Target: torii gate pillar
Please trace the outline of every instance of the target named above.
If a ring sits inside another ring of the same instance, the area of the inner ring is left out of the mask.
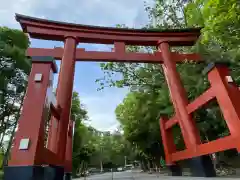
[[[183,131],[185,143],[187,148],[192,148],[193,150],[196,146],[196,145],[201,143],[200,135],[196,126],[196,123],[192,120],[190,115],[187,112],[186,106],[188,105],[188,101],[186,93],[182,83],[181,82],[180,75],[177,71],[176,67],[176,63],[172,60],[171,55],[169,48],[170,48],[168,43],[166,42],[159,42],[159,49],[162,53],[164,63],[163,64],[164,67],[167,74],[166,78],[168,78],[168,86],[171,93],[172,98],[174,101],[174,107],[180,117],[180,121],[179,123]]]
[[[57,143],[59,147],[57,149],[57,153],[64,165],[65,158],[65,154],[67,141],[67,133],[68,129],[65,127],[68,127],[71,111],[72,95],[74,78],[75,62],[75,55],[77,42],[75,38],[73,37],[66,37],[65,41],[63,59],[62,57],[61,66],[61,74],[59,74],[59,81],[57,89],[57,103],[61,106],[62,110],[60,119],[58,135]]]
[[[63,58],[62,58],[58,82],[56,98],[57,104],[61,107],[61,111],[60,120],[56,122],[57,126],[56,127],[52,125],[50,128],[48,147],[50,150],[57,154],[61,162],[61,166],[65,167],[66,177],[70,177],[70,173],[72,168],[71,158],[71,154],[72,146],[71,148],[72,140],[72,134],[69,134],[67,126],[70,125],[71,127],[70,131],[72,131],[73,123],[69,121],[70,119],[71,111],[72,95],[74,78],[75,62],[75,57],[76,51],[77,41],[75,37],[67,36],[65,39]],[[53,118],[51,120],[51,124],[54,124],[53,121],[57,121]],[[69,147],[71,149],[65,149]],[[70,135],[70,140],[69,138]]]
[[[16,133],[15,138],[14,145],[11,152],[11,156],[8,165],[4,170],[4,180],[41,180],[45,178],[46,174],[45,172],[56,172],[55,174],[61,175],[58,172],[59,168],[55,168],[58,163],[57,159],[54,154],[44,147],[45,139],[45,124],[50,112],[52,107],[51,98],[50,94],[52,90],[53,78],[53,73],[57,73],[57,67],[54,60],[51,58],[43,58],[39,57],[32,59],[32,67],[30,75],[28,79],[28,86],[24,100],[22,112],[19,121],[18,129]],[[46,168],[42,167],[47,164]]]
[[[167,82],[170,94],[173,104],[175,111],[175,118],[178,120],[186,147],[188,149],[193,152],[196,150],[197,146],[201,144],[201,140],[199,132],[196,123],[192,118],[191,114],[188,113],[187,108],[188,104],[189,104],[186,92],[183,85],[181,81],[180,74],[177,72],[176,65],[172,58],[168,42],[159,42],[159,49],[162,53],[164,63],[162,64],[163,68]],[[216,176],[215,170],[213,166],[212,162],[209,156],[205,155],[205,156],[194,157],[188,159],[193,176],[214,177]],[[167,133],[162,133],[163,140],[165,152],[171,152],[177,151],[173,140],[172,133],[168,131]],[[166,154],[166,160],[173,176],[181,176],[182,174],[181,169],[177,163],[168,164],[171,162],[171,158],[168,153],[164,153]],[[161,127],[161,132],[165,131],[162,125]],[[167,137],[170,141],[164,141]]]

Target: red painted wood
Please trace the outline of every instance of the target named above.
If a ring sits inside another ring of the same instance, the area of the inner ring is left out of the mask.
[[[176,30],[170,30],[158,32],[155,31],[139,30],[130,29],[112,28],[96,27],[73,24],[58,22],[51,21],[42,19],[39,19],[21,15],[16,15],[16,19],[21,25],[24,31],[34,38],[37,38],[49,40],[59,40],[63,41],[66,35],[73,36],[77,38],[82,42],[93,43],[112,44],[116,41],[124,41],[126,44],[137,45],[155,46],[159,40],[164,41],[168,41],[170,45],[177,46],[184,45],[188,45],[192,46],[196,41],[200,35],[200,28],[196,29]]]
[[[154,30],[140,29],[119,28],[110,27],[94,26],[93,26],[78,24],[68,23],[64,22],[54,21],[43,19],[33,17],[17,14],[16,15],[16,19],[21,25],[24,30],[25,30],[27,26],[47,27],[48,28],[52,29],[56,29],[76,31],[80,31],[86,33],[96,33],[101,34],[120,35],[118,34],[127,35],[136,35],[136,34],[140,36],[172,36],[174,35],[179,36],[190,35],[188,36],[195,35],[199,35],[201,28],[179,29],[181,30],[174,29],[158,30],[152,31]]]
[[[57,147],[58,147],[56,142],[58,141],[59,122],[60,118],[56,119],[56,118],[52,116],[49,123],[49,127],[48,142],[47,146],[49,150],[55,153],[57,153]],[[62,73],[61,74],[62,68],[60,68],[59,76],[58,79],[61,79]],[[58,94],[59,80],[58,82],[56,93],[56,95]],[[46,53],[47,52],[42,52],[42,54],[45,54],[47,56],[52,56]],[[58,108],[61,109],[60,105],[58,103]],[[55,48],[56,51],[61,48]],[[41,55],[39,54],[37,55],[35,56],[37,56]],[[62,53],[61,56],[62,58]],[[52,57],[54,57],[53,55]]]
[[[19,166],[36,165],[40,165],[43,163],[44,153],[44,141],[45,121],[47,114],[47,110],[50,105],[45,104],[46,102],[46,96],[47,88],[53,84],[50,80],[50,76],[52,76],[52,72],[51,69],[52,63],[34,63],[33,61],[31,72],[28,81],[28,86],[23,105],[23,109],[19,121],[18,131],[16,133],[15,137],[14,146],[11,152],[11,159],[9,162],[9,166]],[[30,138],[30,145],[28,150],[19,150],[19,145],[22,138]],[[34,82],[34,75],[40,72],[43,76],[42,82]]]
[[[74,123],[71,119],[69,122],[68,130],[67,143],[66,147],[65,160],[65,172],[72,172],[72,154],[73,138],[73,131]]]
[[[142,53],[124,53],[119,55],[119,53],[113,52],[105,52],[89,51],[85,51],[85,50],[81,48],[80,50],[79,47],[76,51],[76,61],[90,61],[111,62],[128,62],[149,63],[162,63],[162,56],[161,52],[155,52],[154,54]],[[63,55],[63,48],[46,49],[44,48],[28,48],[26,55],[31,57],[32,56],[40,56],[44,54],[46,56],[51,56],[55,58],[56,59],[61,60]],[[178,63],[184,62],[187,60],[196,61],[198,62],[203,61],[202,60],[199,54],[181,54],[174,52],[172,52],[173,60]]]
[[[64,164],[65,160],[65,154],[67,141],[67,137],[68,127],[71,110],[71,103],[73,86],[74,78],[75,60],[76,46],[77,42],[75,38],[71,37],[67,37],[65,41],[63,57],[61,63],[61,74],[59,77],[59,81],[57,89],[57,103],[61,106],[62,110],[60,119],[59,124],[59,129],[57,137],[58,137],[57,144],[57,152],[63,164]]]
[[[178,123],[178,120],[175,116],[170,119],[166,121],[165,126],[165,130],[172,128],[174,125]]]
[[[79,31],[65,31],[53,29],[48,29],[44,27],[28,26],[26,32],[29,33],[32,38],[42,39],[49,40],[63,41],[65,36],[73,36],[78,38],[78,39],[82,41],[80,42],[89,43],[112,44],[117,41],[123,41],[128,45],[134,45],[151,46],[155,46],[159,40],[160,39],[164,42],[168,41],[171,46],[193,46],[198,38],[198,36],[194,34],[193,36],[183,36],[184,34],[181,36],[174,36],[172,33],[172,36],[138,36],[114,35],[104,34],[90,33],[86,33]]]
[[[72,171],[72,160],[65,160],[65,161],[64,165],[65,163],[64,170],[66,173],[71,173]]]
[[[171,156],[171,154],[176,152],[176,144],[175,146],[174,141],[172,133],[170,130],[166,130],[166,129],[165,125],[167,121],[168,121],[166,117],[161,117],[160,122],[159,121],[160,125],[161,135],[164,146],[165,158],[167,166],[168,165],[172,165],[173,163]]]
[[[167,158],[170,159],[170,162],[173,162],[190,158],[204,155],[222,151],[235,148],[240,152],[240,144],[238,139],[240,138],[240,104],[239,87],[235,83],[227,81],[226,76],[230,75],[229,71],[227,67],[217,66],[209,72],[208,76],[211,86],[208,90],[201,95],[195,100],[187,106],[187,109],[189,114],[193,112],[215,98],[216,98],[219,104],[225,119],[230,131],[230,135],[226,137],[217,139],[217,140],[202,144],[196,146],[195,150],[189,149],[172,153],[166,152],[171,146],[166,141],[166,129],[171,127],[174,122],[174,118],[168,121],[162,121],[163,125],[162,125],[165,129],[161,129],[163,138],[165,138],[164,144],[168,147],[165,148],[165,153],[167,154]]]
[[[33,56],[42,56],[44,54],[46,56],[50,56],[55,58],[56,59],[61,59],[63,54],[63,48],[55,48],[51,49],[43,48],[28,48],[26,52],[26,56],[32,57]]]
[[[57,118],[53,117],[52,117],[49,123],[49,127],[48,140],[47,148],[51,151],[55,153],[57,153],[57,144],[58,146],[57,142],[58,138],[59,124],[59,120]]]
[[[167,120],[165,127],[168,129],[170,129],[170,126],[172,126],[176,124],[177,123],[178,123],[180,128],[183,135],[183,137],[188,137],[188,135],[185,128],[184,129],[184,125],[183,123],[180,119],[180,115],[178,107],[176,100],[176,99],[173,94],[174,94],[172,82],[170,79],[170,75],[169,74],[166,66],[164,65],[166,64],[162,64],[162,66],[166,81],[169,88],[169,91],[170,97],[172,101],[175,112],[175,115],[171,118],[176,120],[171,120],[170,118],[169,123]],[[185,145],[186,144],[189,142],[188,138],[185,138],[184,141]]]
[[[211,87],[207,90],[193,101],[187,105],[187,110],[189,115],[190,114],[200,108],[204,105],[208,103],[210,102],[208,101],[212,101],[216,96],[214,89],[215,88],[211,88]]]
[[[177,161],[187,159],[194,157],[210,154],[230,149],[236,148],[236,143],[238,140],[238,139],[231,136],[226,136],[228,137],[220,138],[218,139],[210,142],[199,145],[196,146],[198,147],[194,150],[196,151],[190,151],[192,150],[188,149],[181,151],[176,152],[171,155],[172,162],[173,161]]]
[[[50,165],[48,164],[53,165],[61,165],[61,163],[60,159],[57,154],[53,152],[46,148],[44,148],[44,152],[43,150],[44,154],[43,163],[41,164]]]
[[[180,76],[177,71],[176,66],[176,62],[172,61],[172,57],[169,48],[169,44],[167,43],[162,43],[159,45],[159,49],[162,53],[163,58],[165,67],[167,72],[169,84],[169,89],[171,89],[172,97],[175,101],[179,115],[178,119],[181,126],[180,126],[183,132],[184,132],[183,137],[185,141],[186,145],[187,148],[191,149],[195,149],[197,145],[197,144],[201,144],[200,136],[197,128],[195,123],[192,118],[188,113],[186,108],[188,104],[188,100],[183,86],[181,82]]]
[[[216,95],[217,100],[222,112],[228,127],[231,135],[235,138],[240,139],[240,93],[238,88],[236,84],[227,82],[226,76],[230,76],[230,73],[227,67],[217,66],[208,74],[208,77],[211,84],[214,88],[214,91]],[[240,153],[240,141],[238,140],[239,141],[235,141],[235,146],[238,150]]]
[[[117,53],[122,54],[126,52],[126,50],[125,43],[123,42],[114,42],[114,51]]]

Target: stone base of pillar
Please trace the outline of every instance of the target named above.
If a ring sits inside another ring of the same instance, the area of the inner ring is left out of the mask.
[[[203,155],[205,156],[196,157],[189,159],[189,163],[192,175],[192,176],[197,177],[216,177],[216,172],[214,168],[214,166],[211,159],[209,155]]]
[[[65,173],[65,174],[64,178],[65,176],[64,180],[72,180],[72,176],[71,173]]]
[[[4,168],[4,178],[2,179],[7,180],[40,180],[44,179],[44,168],[41,166],[9,166]]]
[[[51,166],[45,166],[47,167],[39,166],[9,166],[4,168],[4,180],[46,180],[63,180],[64,174],[64,169],[63,167]]]
[[[177,164],[173,165],[168,166],[169,172],[170,172],[169,175],[172,176],[182,176],[182,168]]]
[[[60,166],[45,166],[44,169],[44,177],[45,179],[43,180],[63,180],[64,176],[64,168]]]

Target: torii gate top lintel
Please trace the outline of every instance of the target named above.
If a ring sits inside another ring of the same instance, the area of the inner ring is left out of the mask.
[[[66,36],[72,36],[77,38],[79,42],[86,43],[114,44],[116,42],[123,42],[127,45],[135,45],[152,46],[156,46],[159,40],[168,42],[172,46],[192,46],[196,41],[200,35],[201,28],[175,29],[158,30],[136,29],[119,28],[105,27],[94,26],[77,24],[55,21],[32,17],[19,14],[16,14],[16,19],[21,25],[24,31],[30,35],[30,37],[40,39],[53,40],[64,41]]]
[[[126,52],[125,45],[158,46],[162,42],[166,42],[171,46],[193,46],[200,35],[201,28],[181,29],[156,30],[116,28],[93,26],[82,25],[48,20],[26,16],[24,15],[16,14],[16,19],[21,25],[24,32],[29,34],[32,38],[63,41],[66,43],[66,38],[74,38],[76,43],[91,43],[110,44],[114,44],[113,52],[105,52],[93,51],[89,52],[79,48],[75,49],[75,57],[76,61],[85,60],[83,61],[118,62],[127,62],[150,63],[162,63],[162,56],[161,52],[154,52],[153,54],[145,53]],[[55,57],[53,58],[62,60],[64,51],[63,48],[46,49],[44,48],[28,48],[27,52],[27,56],[42,56],[42,55]],[[201,61],[199,54],[180,54],[172,51],[172,55],[175,62],[180,63],[188,60]]]

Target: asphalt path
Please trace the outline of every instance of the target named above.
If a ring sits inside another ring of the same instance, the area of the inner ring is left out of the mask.
[[[183,176],[185,177],[176,177],[164,175],[155,174],[151,174],[131,171],[126,171],[122,172],[106,173],[96,175],[92,175],[85,178],[80,178],[75,180],[85,180],[83,179],[90,180],[161,180],[189,180],[201,180],[205,179],[210,180],[236,180],[239,178],[205,178],[189,177]]]

